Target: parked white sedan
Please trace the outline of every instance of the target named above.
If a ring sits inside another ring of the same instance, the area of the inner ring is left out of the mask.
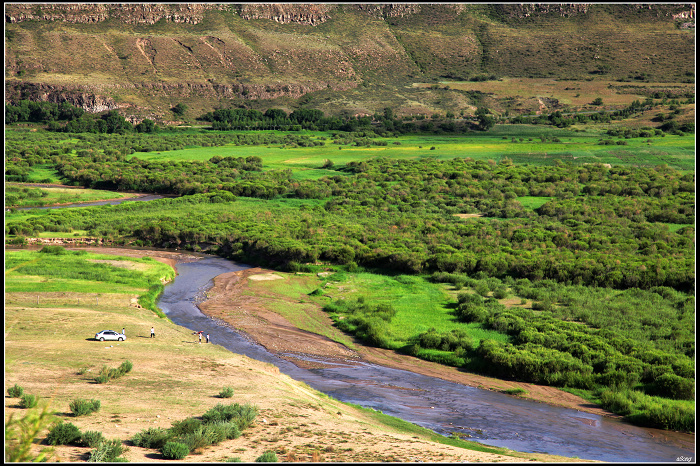
[[[119,341],[123,341],[127,338],[124,334],[111,330],[103,330],[95,335],[95,339],[100,341],[111,340]]]

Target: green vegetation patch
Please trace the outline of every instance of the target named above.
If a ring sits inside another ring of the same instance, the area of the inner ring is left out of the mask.
[[[175,271],[170,267],[150,258],[139,259],[89,253],[82,251],[69,251],[57,246],[56,251],[64,251],[60,254],[52,253],[47,254],[40,251],[21,251],[5,250],[5,292],[44,292],[53,291],[93,293],[95,289],[95,282],[100,283],[100,291],[106,293],[121,293],[130,294],[148,289],[161,283],[161,278],[172,279]]]
[[[5,187],[5,203],[7,207],[37,207],[64,204],[92,202],[104,200],[115,199],[134,196],[133,194],[117,193],[109,191],[74,188],[49,188],[26,186],[19,184],[7,184]]]

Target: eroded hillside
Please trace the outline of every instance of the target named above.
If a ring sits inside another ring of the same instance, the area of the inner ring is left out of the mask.
[[[302,103],[329,112],[372,113],[390,104],[407,112],[455,111],[469,106],[470,98],[464,91],[441,92],[411,85],[448,79],[467,80],[477,77],[540,77],[574,79],[626,79],[640,74],[655,81],[680,82],[694,79],[694,5],[579,5],[363,4],[175,4],[6,4],[6,101],[14,102],[23,98],[61,102],[65,100],[91,111],[121,108],[126,116],[169,117],[168,108],[182,101],[196,114],[219,106],[238,105],[295,108]]]

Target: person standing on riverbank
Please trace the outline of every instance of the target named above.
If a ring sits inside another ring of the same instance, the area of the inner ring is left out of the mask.
[[[203,343],[202,342],[202,334],[200,331],[198,334],[199,340],[199,344]]]
[[[151,329],[151,338],[154,338],[155,336],[155,331],[153,326]]]
[[[206,343],[210,343],[210,337],[208,333],[206,335]]]
[[[125,335],[125,328],[122,329],[122,334]]]

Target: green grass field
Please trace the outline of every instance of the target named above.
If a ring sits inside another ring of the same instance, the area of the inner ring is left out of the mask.
[[[553,165],[557,159],[577,165],[588,163],[606,163],[629,166],[653,166],[664,164],[682,170],[694,170],[694,135],[655,137],[650,143],[642,138],[626,140],[627,146],[606,146],[597,144],[600,140],[610,138],[598,129],[579,132],[563,129],[525,125],[499,125],[487,133],[456,135],[406,135],[379,139],[387,142],[386,146],[359,147],[333,144],[329,133],[313,132],[301,132],[316,140],[322,137],[328,138],[323,146],[309,147],[284,147],[280,144],[247,146],[193,147],[181,150],[154,152],[135,152],[131,157],[147,160],[208,160],[214,156],[229,157],[243,157],[256,156],[262,158],[264,169],[293,169],[295,179],[316,178],[339,173],[320,168],[327,159],[339,167],[351,161],[360,161],[378,157],[394,159],[446,159],[471,157],[476,160],[493,160],[498,162],[506,156],[519,164]],[[562,142],[551,142],[551,137],[557,137]],[[550,139],[543,143],[541,137]]]
[[[390,276],[364,272],[360,273],[340,272],[325,278],[306,274],[300,275],[280,274],[285,280],[250,281],[250,294],[270,293],[285,296],[287,300],[271,299],[274,310],[288,319],[300,328],[327,336],[352,348],[353,344],[345,334],[329,331],[312,313],[309,306],[326,304],[337,299],[355,299],[361,296],[373,304],[390,304],[398,311],[388,326],[393,339],[393,345],[397,348],[403,347],[422,333],[434,328],[440,333],[458,329],[465,330],[475,343],[488,338],[500,341],[508,341],[508,335],[487,329],[477,323],[464,324],[458,321],[450,304],[454,298],[445,285],[432,283],[422,277],[404,275]],[[308,296],[316,289],[324,290],[322,296]]]
[[[67,253],[58,255],[26,250],[17,251],[7,250],[5,254],[5,292],[10,293],[49,292],[78,293],[92,293],[99,289],[99,293],[145,294],[154,284],[159,284],[161,277],[174,278],[174,272],[171,267],[149,258],[136,259],[89,253],[82,251],[76,252],[64,251]],[[94,284],[99,282],[99,288]]]

